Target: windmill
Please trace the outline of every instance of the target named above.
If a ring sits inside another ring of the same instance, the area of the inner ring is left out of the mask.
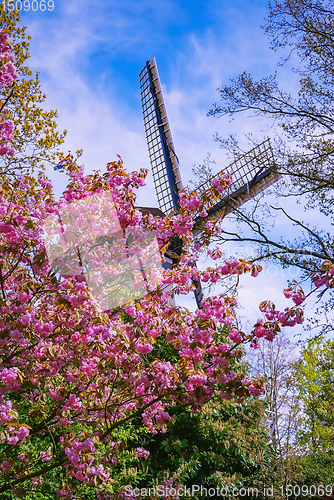
[[[152,60],[147,62],[140,74],[140,80],[141,96],[145,131],[152,174],[160,211],[168,216],[179,211],[179,195],[182,188],[182,183],[178,158],[175,152],[172,136],[165,105],[157,65],[154,57]],[[222,193],[221,198],[211,207],[205,220],[227,215],[270,186],[280,178],[275,165],[273,153],[269,139],[267,139],[233,162],[224,170],[230,173],[232,177],[232,183],[229,187],[227,192]],[[196,303],[199,308],[201,307],[202,294],[200,282],[194,282]],[[197,188],[199,195],[210,186],[214,178],[220,176],[220,172]],[[171,267],[173,263],[173,248],[169,248],[166,254],[167,267]],[[197,218],[193,228],[195,235],[203,222],[203,218]],[[143,211],[149,211],[153,213],[151,208],[142,208]]]

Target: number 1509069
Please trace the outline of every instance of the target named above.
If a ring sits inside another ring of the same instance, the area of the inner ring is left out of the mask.
[[[2,9],[6,9],[10,11],[30,11],[28,10],[37,11],[54,11],[54,1],[52,0],[2,0],[0,3]]]

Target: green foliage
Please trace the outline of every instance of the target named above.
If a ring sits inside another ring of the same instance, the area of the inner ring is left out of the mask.
[[[241,487],[263,487],[264,476],[267,470],[275,468],[274,463],[276,457],[274,446],[270,444],[266,428],[262,424],[264,413],[264,404],[257,400],[250,400],[244,403],[223,402],[218,398],[204,405],[203,410],[198,413],[194,413],[179,404],[174,407],[171,420],[166,434],[159,433],[154,436],[144,431],[139,419],[123,429],[123,437],[128,448],[116,468],[118,472],[113,476],[118,488],[130,484],[134,487],[145,488],[160,484],[165,480],[173,479],[173,483],[190,487],[195,484],[208,488],[221,488],[225,485]],[[137,458],[130,449],[139,445],[151,452],[148,458]]]
[[[152,449],[152,465],[154,469],[162,471],[168,469],[183,484],[193,483],[214,486],[220,486],[225,483],[238,482],[246,485],[254,475],[260,471],[260,464],[264,457],[265,446],[269,440],[264,430],[259,432],[258,425],[263,414],[263,407],[260,403],[251,401],[243,404],[217,401],[218,400],[206,404],[200,414],[193,414],[181,408],[177,408],[174,415],[174,421],[170,428],[170,435],[156,439],[155,448]],[[160,464],[165,464],[163,469]]]
[[[323,337],[309,340],[307,346],[302,352],[302,357],[296,368],[296,374],[303,403],[303,410],[305,417],[303,430],[300,433],[300,441],[312,452],[318,451],[331,453],[333,459],[334,433],[334,394],[333,390],[334,380],[334,342],[330,340],[325,341]]]

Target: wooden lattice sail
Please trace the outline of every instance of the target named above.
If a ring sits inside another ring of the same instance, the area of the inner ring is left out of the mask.
[[[232,182],[227,191],[222,193],[221,198],[209,209],[207,218],[197,218],[194,228],[195,232],[205,220],[217,217],[226,216],[234,210],[238,208],[277,181],[281,176],[277,171],[273,153],[269,138],[264,141],[240,157],[223,170],[203,183],[196,190],[200,195],[212,185],[212,181],[223,173],[229,173],[232,178]]]
[[[146,137],[152,173],[159,206],[162,211],[168,215],[173,212],[177,212],[179,208],[179,193],[182,188],[182,184],[177,157],[175,151],[171,132],[169,124],[159,76],[155,58],[148,62],[140,74],[140,80],[141,96]]]

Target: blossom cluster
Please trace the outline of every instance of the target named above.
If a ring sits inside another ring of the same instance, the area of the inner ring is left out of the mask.
[[[0,34],[0,59],[1,63],[0,70],[0,88],[3,88],[12,84],[14,80],[18,77],[17,69],[13,63],[14,57],[11,46],[8,40],[9,38],[9,34],[3,30]]]
[[[259,318],[252,332],[253,336],[251,346],[255,348],[260,347],[256,339],[263,338],[271,342],[275,337],[276,333],[283,327],[289,326],[291,327],[302,323],[304,318],[303,310],[296,306],[301,302],[295,300],[295,306],[291,308],[287,307],[282,311],[276,310],[275,305],[270,301],[263,301],[259,307],[260,311],[264,313],[265,319]],[[287,292],[288,298],[290,298]],[[290,295],[294,297],[294,294]]]
[[[302,304],[305,300],[306,298],[302,289],[301,286],[296,283],[295,284],[288,288],[284,290],[284,296],[289,299],[290,297],[296,305],[298,305]]]
[[[324,285],[325,285],[326,288],[333,288],[334,286],[334,267],[333,263],[327,260],[323,261],[318,272],[311,273],[311,277],[312,281],[316,288],[318,288]]]
[[[112,197],[109,191],[94,194],[83,199],[72,201],[57,214],[51,214],[44,225],[44,231],[46,235],[45,243],[49,263],[63,276],[84,276],[90,295],[95,301],[96,306],[102,311],[111,309],[128,302],[143,297],[147,291],[154,289],[161,276],[161,259],[157,242],[156,236],[152,231],[144,230],[139,226],[122,229]],[[77,307],[86,297],[81,293],[81,300],[72,298],[72,306]]]
[[[17,70],[13,62],[14,60],[14,56],[12,47],[8,41],[9,35],[6,31],[2,30],[0,33],[0,89],[5,87],[11,85],[18,76]],[[14,125],[13,120],[2,120],[0,123],[0,156],[8,155],[13,157],[15,151],[9,142],[13,139]]]
[[[9,142],[8,141],[12,140],[13,136],[14,128],[14,124],[12,121],[8,120],[1,123],[0,124],[0,140]]]
[[[66,464],[65,467],[70,476],[74,477],[80,481],[86,481],[90,484],[94,484],[94,478],[97,476],[102,476],[102,480],[103,482],[107,481],[110,476],[110,473],[105,471],[103,464],[99,464],[97,467],[93,465],[94,461],[94,456],[90,454],[96,452],[95,444],[92,439],[89,438],[81,441],[77,438],[71,439],[71,446],[65,446],[65,452],[69,460],[69,464]],[[65,444],[63,437],[60,443]]]

